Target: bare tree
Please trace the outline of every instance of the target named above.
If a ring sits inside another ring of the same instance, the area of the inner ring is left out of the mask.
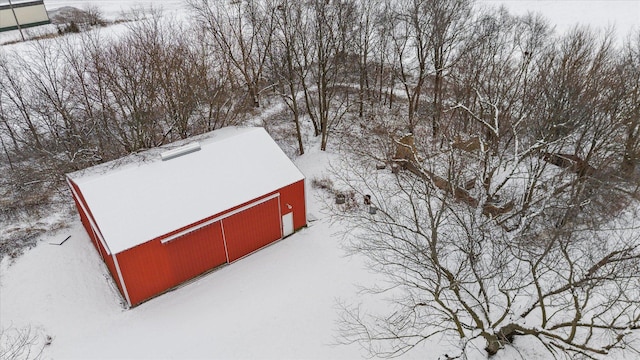
[[[260,107],[260,94],[265,86],[263,77],[273,37],[276,18],[276,7],[269,1],[246,0],[240,1],[230,1],[190,0],[189,4],[195,13],[202,28],[210,37],[212,43],[222,54],[231,67],[238,71],[244,82],[252,106]]]
[[[382,1],[368,1],[362,0],[356,3],[358,8],[357,12],[359,16],[355,32],[354,49],[358,57],[358,76],[359,98],[358,117],[364,116],[366,102],[370,101],[372,89],[371,78],[372,58],[374,55],[376,18],[381,12]]]
[[[598,213],[588,204],[591,200],[608,195],[592,188],[592,192],[577,191],[581,186],[572,172],[559,172],[539,158],[530,156],[520,163],[504,161],[500,192],[492,187],[493,198],[485,197],[482,187],[466,190],[460,185],[462,174],[473,174],[477,165],[467,153],[453,149],[435,158],[421,162],[417,154],[410,160],[403,161],[409,170],[396,175],[376,172],[372,161],[360,163],[363,153],[357,152],[346,167],[338,170],[339,184],[361,196],[370,195],[378,213],[374,215],[364,209],[334,209],[336,217],[347,224],[350,251],[367,257],[372,268],[386,276],[389,285],[373,288],[372,293],[389,292],[394,300],[387,314],[373,315],[360,308],[346,308],[342,325],[343,342],[361,342],[373,355],[396,356],[437,335],[460,339],[460,355],[476,346],[484,347],[488,355],[495,354],[521,336],[530,336],[540,342],[551,354],[579,354],[593,357],[631,346],[626,340],[631,330],[640,328],[640,294],[637,285],[640,280],[640,251],[634,212],[619,203],[616,212]],[[512,206],[500,206],[495,203],[498,196],[510,199]]]
[[[622,167],[628,172],[635,170],[637,165],[640,148],[640,30],[634,34],[630,35],[625,46],[620,66],[622,74],[623,88],[622,120],[626,131],[624,143],[624,153]]]
[[[232,85],[229,69],[219,65],[216,56],[205,46],[200,46],[199,33],[187,28],[179,28],[164,19],[161,12],[152,11],[133,14],[136,21],[128,24],[129,29],[119,38],[107,38],[96,33],[86,33],[79,36],[35,41],[21,52],[3,52],[0,58],[0,131],[2,150],[9,163],[3,183],[9,190],[1,192],[3,206],[9,208],[37,208],[48,204],[54,191],[64,184],[63,174],[169,141],[212,130],[239,121],[239,94]]]
[[[423,31],[427,35],[433,69],[432,92],[432,117],[431,126],[434,137],[438,136],[443,110],[443,104],[445,84],[445,77],[449,68],[456,62],[456,58],[460,55],[460,44],[470,36],[471,0],[440,0],[438,1],[428,1],[424,10],[427,19],[425,24],[416,16],[416,26],[424,27]]]
[[[90,146],[78,150],[84,159],[90,164],[112,159],[122,155],[122,149],[115,145],[110,123],[113,117],[109,107],[110,103],[106,88],[106,74],[97,71],[101,66],[105,44],[105,40],[96,33],[89,32],[82,34],[78,41],[80,44],[70,40],[63,40],[59,47],[60,55],[64,60],[71,85],[70,89],[72,98],[71,102],[76,113],[76,117],[82,119],[82,123],[87,129],[83,135],[83,139],[89,142]]]
[[[116,156],[143,148],[148,148],[178,138],[213,130],[235,121],[238,100],[231,83],[229,69],[219,64],[215,53],[211,54],[206,46],[200,46],[200,34],[166,21],[160,12],[152,11],[146,17],[130,24],[127,34],[116,41],[84,37],[81,49],[86,61],[72,66],[77,90],[77,98],[95,125],[96,139],[101,145],[107,158],[112,157],[108,148],[115,142],[121,149],[114,152]]]
[[[397,81],[401,84],[408,101],[408,127],[411,132],[416,125],[422,96],[430,92],[431,96],[432,131],[434,135],[438,134],[441,116],[443,111],[442,103],[444,95],[444,80],[448,69],[455,61],[460,52],[462,42],[468,37],[472,2],[465,0],[447,0],[427,1],[409,0],[400,2],[390,19],[396,25],[391,33],[392,43],[393,64]],[[433,84],[431,89],[425,88],[428,83]]]
[[[2,100],[5,120],[5,125],[14,129],[9,131],[14,142],[18,142],[24,144],[28,142],[33,143],[36,149],[43,149],[43,145],[41,125],[33,114],[30,102],[30,90],[26,83],[26,76],[22,76],[21,69],[10,65],[12,63],[20,63],[15,56],[11,62],[6,58],[0,62],[0,82],[4,90],[1,95],[4,96]]]
[[[377,7],[378,12],[373,22],[373,40],[371,49],[372,51],[373,63],[375,64],[374,71],[370,73],[373,82],[378,100],[385,105],[389,105],[391,107],[394,96],[393,91],[394,84],[393,59],[392,45],[393,43],[391,34],[394,28],[394,23],[393,19],[395,10],[392,2],[388,1],[384,1]]]
[[[296,130],[296,134],[298,145],[298,151],[300,155],[304,154],[304,146],[302,138],[301,122],[302,104],[298,98],[302,88],[302,81],[306,76],[306,70],[297,68],[299,58],[305,58],[300,52],[306,49],[301,44],[304,40],[305,35],[302,31],[305,22],[304,13],[304,7],[300,2],[284,0],[277,8],[276,17],[277,25],[273,43],[271,47],[270,62],[270,71],[281,97],[291,112]]]
[[[344,223],[348,250],[366,256],[372,269],[385,275],[387,282],[369,289],[371,294],[387,293],[393,300],[387,312],[378,313],[357,305],[345,305],[341,327],[341,342],[362,344],[372,355],[395,357],[436,336],[452,339],[458,350],[447,355],[462,357],[481,347],[489,357],[509,346],[519,348],[519,337],[530,337],[540,343],[550,356],[599,358],[620,350],[638,354],[632,335],[640,326],[640,244],[635,200],[628,195],[637,185],[615,177],[617,163],[610,160],[621,152],[615,144],[621,123],[619,81],[615,75],[615,59],[606,33],[599,42],[580,31],[557,41],[549,37],[544,24],[531,17],[518,19],[499,12],[478,21],[473,52],[460,58],[460,77],[471,84],[458,84],[448,110],[453,118],[468,121],[468,133],[485,134],[471,141],[453,141],[434,151],[428,131],[415,125],[413,137],[402,137],[390,130],[388,138],[378,132],[359,134],[345,141],[353,149],[344,166],[336,168],[337,187],[362,197],[368,194],[374,207],[332,205],[335,219]],[[376,171],[374,167],[382,161],[392,164],[399,172]],[[546,98],[539,96],[546,91],[561,95]],[[546,74],[554,74],[547,82],[540,82]],[[611,81],[590,83],[604,77]]]
[[[8,328],[0,328],[0,358],[6,360],[36,360],[41,358],[44,346],[51,342],[51,338],[42,338],[43,335],[29,327],[21,328],[10,327]]]
[[[319,133],[315,134],[321,136],[321,150],[326,150],[329,134],[333,126],[339,122],[346,113],[348,106],[339,86],[341,82],[339,77],[344,74],[343,70],[347,63],[353,34],[350,30],[350,25],[356,13],[353,3],[349,1],[341,2],[329,2],[314,0],[308,9],[312,15],[310,27],[311,42],[313,58],[305,60],[304,66],[310,67],[310,79],[303,80],[306,108]],[[313,88],[308,85],[313,83]]]
[[[85,119],[81,114],[74,98],[75,84],[65,52],[61,49],[68,49],[75,45],[61,40],[52,42],[36,42],[32,43],[30,54],[22,63],[30,87],[34,92],[30,101],[34,107],[32,113],[41,119],[43,134],[47,141],[46,152],[57,173],[61,174],[94,164],[96,151],[92,151],[91,138],[92,125],[90,119]]]

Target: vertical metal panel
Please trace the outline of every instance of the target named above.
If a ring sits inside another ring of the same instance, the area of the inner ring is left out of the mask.
[[[221,224],[218,222],[197,230],[185,236],[176,239],[163,245],[170,254],[174,275],[174,281],[178,284],[183,282],[225,263],[227,259],[222,238]]]
[[[82,225],[92,241],[97,250],[97,244],[96,246],[97,239],[96,235],[93,232],[86,214],[85,213],[82,209],[80,205],[78,200],[74,197],[74,201],[79,214]]]
[[[278,198],[277,197],[257,205],[222,220],[224,226],[226,243],[230,262],[234,261],[281,238],[282,236],[280,225],[280,213],[278,205]]]
[[[286,187],[265,195],[262,199],[278,194],[281,196],[270,199],[211,224],[198,229],[163,244],[158,238],[116,255],[132,306],[136,305],[170,289],[183,282],[227,262],[232,262],[281,238],[282,234],[281,214],[293,213],[294,228],[297,230],[306,225],[306,211],[304,179]],[[70,181],[71,185],[78,194],[78,198],[74,197],[84,227],[107,265],[120,291],[124,294],[122,285],[119,280],[113,259],[109,256],[102,256],[106,252],[96,235],[92,230],[89,217],[92,213],[85,214],[80,204],[83,200],[82,195],[76,185]],[[239,205],[227,212],[235,211],[251,203]]]
[[[88,217],[92,215],[85,213],[84,209],[88,209],[86,203],[80,190],[74,182],[68,181],[69,185],[73,188],[72,195],[75,204],[79,214],[82,224],[97,250],[99,250],[97,243],[99,242],[96,235],[91,227]],[[82,202],[84,206],[81,205]]]
[[[123,277],[127,287],[132,305],[136,305],[204,272],[225,263],[226,259],[220,223],[215,223],[163,244],[160,240],[154,240],[127,250],[117,255]]]
[[[226,258],[226,262],[229,263],[229,256],[228,251],[227,244],[224,231],[224,225],[221,220],[220,223],[220,224],[222,232],[222,236],[224,245],[224,249]]]
[[[130,308],[132,305],[132,303],[130,299],[126,283],[124,282],[119,263],[116,255],[112,253],[111,257],[113,260],[114,265],[117,273],[117,278],[122,286],[121,292],[122,292]]]
[[[107,255],[107,251],[103,246],[97,235],[91,225],[89,219],[92,215],[79,188],[73,181],[69,181],[70,186],[73,188],[72,195],[82,222],[82,223],[94,246],[104,261],[115,283],[122,295],[126,298],[124,291],[124,288],[119,279],[115,265],[112,257]],[[86,208],[89,213],[84,213]]]
[[[111,276],[119,290],[122,296],[126,299],[126,294],[125,296],[124,288],[119,279],[115,265],[112,256],[103,256],[103,259],[111,275]],[[102,245],[98,240],[97,245],[100,249],[101,254],[106,254],[106,250],[102,248]]]
[[[167,255],[163,250],[162,244],[158,241],[151,241],[124,251],[116,255],[119,263],[123,279],[127,286],[132,307],[133,306],[140,303],[145,300],[166,290],[172,286],[172,271],[171,264]]]

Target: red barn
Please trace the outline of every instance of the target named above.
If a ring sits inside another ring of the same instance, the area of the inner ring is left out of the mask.
[[[182,142],[151,150],[70,174],[67,178],[83,224],[97,250],[105,262],[123,296],[130,306],[134,306],[220,265],[233,262],[273,242],[289,235],[306,225],[306,213],[304,179],[303,175],[262,128],[244,128],[228,127]]]

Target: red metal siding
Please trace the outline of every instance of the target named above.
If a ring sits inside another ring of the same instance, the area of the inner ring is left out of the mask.
[[[165,251],[163,251],[163,245],[158,241],[151,241],[127,250],[116,255],[124,282],[127,289],[131,305],[135,305],[154,295],[158,294],[172,286],[172,280],[171,265]]]
[[[77,209],[83,226],[90,237],[95,246],[96,239],[93,233],[89,222],[87,216],[83,210],[82,210],[81,206],[76,198],[74,196],[74,200]]]
[[[176,285],[181,283],[211,269],[227,262],[225,250],[222,235],[220,221],[212,224],[164,244],[166,250],[170,253]]]
[[[279,196],[249,208],[163,244],[161,239],[246,206],[252,203],[240,204],[224,213],[217,214],[184,228],[117,254],[118,264],[127,289],[131,305],[136,305],[222,264],[228,262],[224,244],[226,239],[229,262],[234,261],[277,240],[282,237],[281,216],[290,212],[294,212],[294,229],[298,230],[306,225],[306,212],[304,179],[252,201],[257,201],[279,193]],[[89,220],[90,214],[85,214],[80,205],[81,201],[88,209],[77,186],[70,181],[79,198],[74,198],[83,224],[92,241],[102,256],[120,291],[124,293],[113,258],[108,255],[90,226]]]
[[[280,193],[280,207],[281,215],[294,211],[294,229],[297,230],[307,225],[306,218],[305,185],[303,180],[300,181],[266,194],[250,201],[240,204],[220,213],[214,214],[206,218],[156,238],[161,240],[169,237],[217,218],[224,217],[225,215],[244,207],[249,206],[253,203]],[[290,209],[287,205],[291,205]]]
[[[127,299],[126,298],[123,287],[120,281],[115,265],[113,258],[111,255],[105,255],[103,258],[108,269],[115,283],[123,297],[123,298]],[[100,251],[104,254],[107,254],[106,253],[102,247],[102,243],[98,242],[98,246],[103,250],[98,250]]]
[[[73,181],[69,181],[75,192],[75,194],[72,191],[72,195],[82,222],[83,226],[87,232],[94,246],[105,263],[116,285],[124,297],[124,291],[117,272],[113,258],[107,252],[100,241],[97,234],[93,230],[89,221],[89,217],[93,217],[80,190]],[[88,214],[83,210],[83,206],[89,212]],[[76,193],[78,198],[75,195]]]
[[[216,267],[226,262],[226,256],[223,243],[220,223],[218,222],[194,231],[164,244],[159,240],[154,240],[127,250],[117,255],[122,275],[128,291],[131,305],[136,305],[208,270]]]
[[[99,250],[97,243],[99,241],[97,237],[94,233],[91,227],[88,217],[91,216],[90,211],[82,194],[76,184],[71,181],[69,181],[73,189],[72,196],[81,219],[82,224],[92,241],[97,250]],[[82,207],[83,206],[90,214],[86,214]],[[78,198],[76,198],[76,193],[77,195]]]
[[[292,212],[294,213],[294,229],[297,230],[307,225],[306,216],[305,189],[304,184],[304,180],[292,184],[279,190],[281,201],[281,211],[282,215]],[[288,205],[292,206],[290,210]]]
[[[230,262],[234,261],[282,237],[279,210],[278,198],[277,197],[252,207],[230,217],[222,220],[223,228]]]

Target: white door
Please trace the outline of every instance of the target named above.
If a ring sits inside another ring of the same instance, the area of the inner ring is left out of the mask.
[[[294,232],[293,213],[293,212],[288,213],[282,216],[283,232],[283,237],[286,237],[290,235]]]

